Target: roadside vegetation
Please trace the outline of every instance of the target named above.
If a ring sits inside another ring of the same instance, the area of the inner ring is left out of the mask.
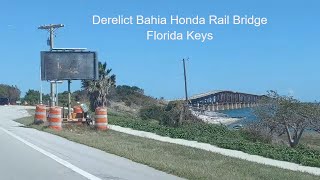
[[[189,179],[290,179],[294,180],[305,179],[318,179],[319,177],[305,173],[286,170],[274,167],[268,166],[228,157],[214,153],[188,147],[152,140],[146,138],[138,137],[117,132],[111,130],[105,131],[97,131],[88,126],[81,126],[73,124],[65,124],[62,131],[56,131],[49,129],[42,125],[33,125],[33,116],[17,119],[16,121],[24,124],[28,127],[34,128],[64,137],[70,140],[96,148],[112,154],[118,155],[149,166],[165,172]],[[108,117],[110,121],[115,122],[119,117],[112,115]],[[32,114],[35,112],[29,112]]]
[[[164,136],[168,136],[174,138],[178,138],[197,141],[199,142],[208,143],[223,148],[238,150],[251,154],[258,155],[274,159],[287,161],[309,166],[313,166],[320,167],[320,151],[304,145],[297,146],[296,148],[291,148],[286,145],[276,144],[271,144],[263,137],[259,138],[246,129],[238,131],[230,130],[226,127],[217,125],[201,123],[184,123],[183,125],[176,127],[165,126],[153,121],[144,120],[136,118],[125,117],[115,114],[109,114],[109,123],[111,124],[143,131],[152,132]]]
[[[255,135],[262,137],[262,136],[267,137],[271,140],[277,139],[277,136],[285,135],[287,138],[287,142],[290,147],[294,148],[298,146],[301,138],[302,138],[304,133],[308,130],[311,131],[320,132],[320,103],[304,103],[290,96],[281,96],[274,91],[270,91],[268,95],[260,100],[258,107],[254,109],[254,113],[257,115],[258,120],[251,129],[255,132]]]
[[[253,110],[258,120],[254,123],[247,126],[237,131],[228,129],[227,127],[220,125],[207,124],[193,116],[191,112],[183,101],[178,101],[166,102],[162,98],[158,99],[145,95],[144,90],[136,86],[116,85],[116,76],[111,74],[112,70],[107,68],[106,63],[99,62],[99,80],[93,81],[82,81],[82,89],[73,93],[73,102],[84,102],[89,103],[92,113],[97,106],[107,106],[109,113],[109,123],[112,124],[143,131],[155,133],[159,135],[196,141],[211,144],[223,148],[238,150],[251,154],[263,156],[269,158],[286,161],[308,166],[320,167],[320,149],[315,140],[309,139],[304,136],[306,132],[320,132],[320,105],[317,103],[304,103],[297,100],[292,97],[278,95],[276,92],[272,91],[264,98],[262,98],[259,106]],[[36,92],[30,90],[26,95],[25,100],[29,96],[35,98],[39,96],[30,96]],[[317,138],[320,135],[315,133],[312,135]],[[61,96],[66,95],[66,93],[62,93]],[[300,143],[302,139],[304,142]]]
[[[13,86],[12,84],[12,86],[4,84],[0,84],[0,98],[7,98],[8,102],[11,104],[15,104],[20,98],[21,91],[20,90],[17,86]]]

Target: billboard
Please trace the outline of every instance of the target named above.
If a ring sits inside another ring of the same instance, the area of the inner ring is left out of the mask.
[[[95,52],[79,52],[47,51],[41,51],[41,80],[48,80],[52,81],[57,80],[93,80],[98,79],[98,63],[97,56]]]

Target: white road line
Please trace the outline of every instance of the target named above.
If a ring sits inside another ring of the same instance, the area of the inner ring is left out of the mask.
[[[90,180],[101,180],[101,179],[81,169],[66,161],[50,153],[25,140],[9,131],[1,127],[0,128],[2,130],[9,135],[20,141],[37,151],[43,154],[59,163],[64,166],[81,175]]]

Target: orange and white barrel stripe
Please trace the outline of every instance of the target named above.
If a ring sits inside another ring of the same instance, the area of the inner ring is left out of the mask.
[[[36,108],[34,122],[35,124],[39,124],[45,122],[46,120],[46,106],[41,104],[37,105],[36,104]]]
[[[73,112],[76,113],[76,118],[83,118],[83,111],[81,107],[79,106],[74,106],[73,108]]]
[[[49,128],[55,129],[57,130],[61,130],[62,128],[62,122],[61,107],[50,107],[48,120],[49,122]]]
[[[99,130],[107,130],[107,126],[108,122],[107,117],[107,109],[103,107],[97,107],[95,111],[95,127]]]

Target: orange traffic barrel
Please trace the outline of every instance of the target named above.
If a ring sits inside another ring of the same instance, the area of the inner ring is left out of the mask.
[[[83,111],[81,107],[82,106],[74,106],[73,109],[73,113],[77,113],[76,114],[75,118],[83,118]]]
[[[48,120],[49,122],[49,128],[55,129],[57,130],[61,130],[62,128],[62,122],[61,107],[50,107]]]
[[[34,122],[36,124],[40,124],[45,122],[46,120],[46,106],[41,104],[37,105],[36,104],[36,108]]]
[[[108,122],[107,117],[107,109],[103,107],[97,107],[95,111],[95,127],[99,130],[107,130],[107,126]]]

